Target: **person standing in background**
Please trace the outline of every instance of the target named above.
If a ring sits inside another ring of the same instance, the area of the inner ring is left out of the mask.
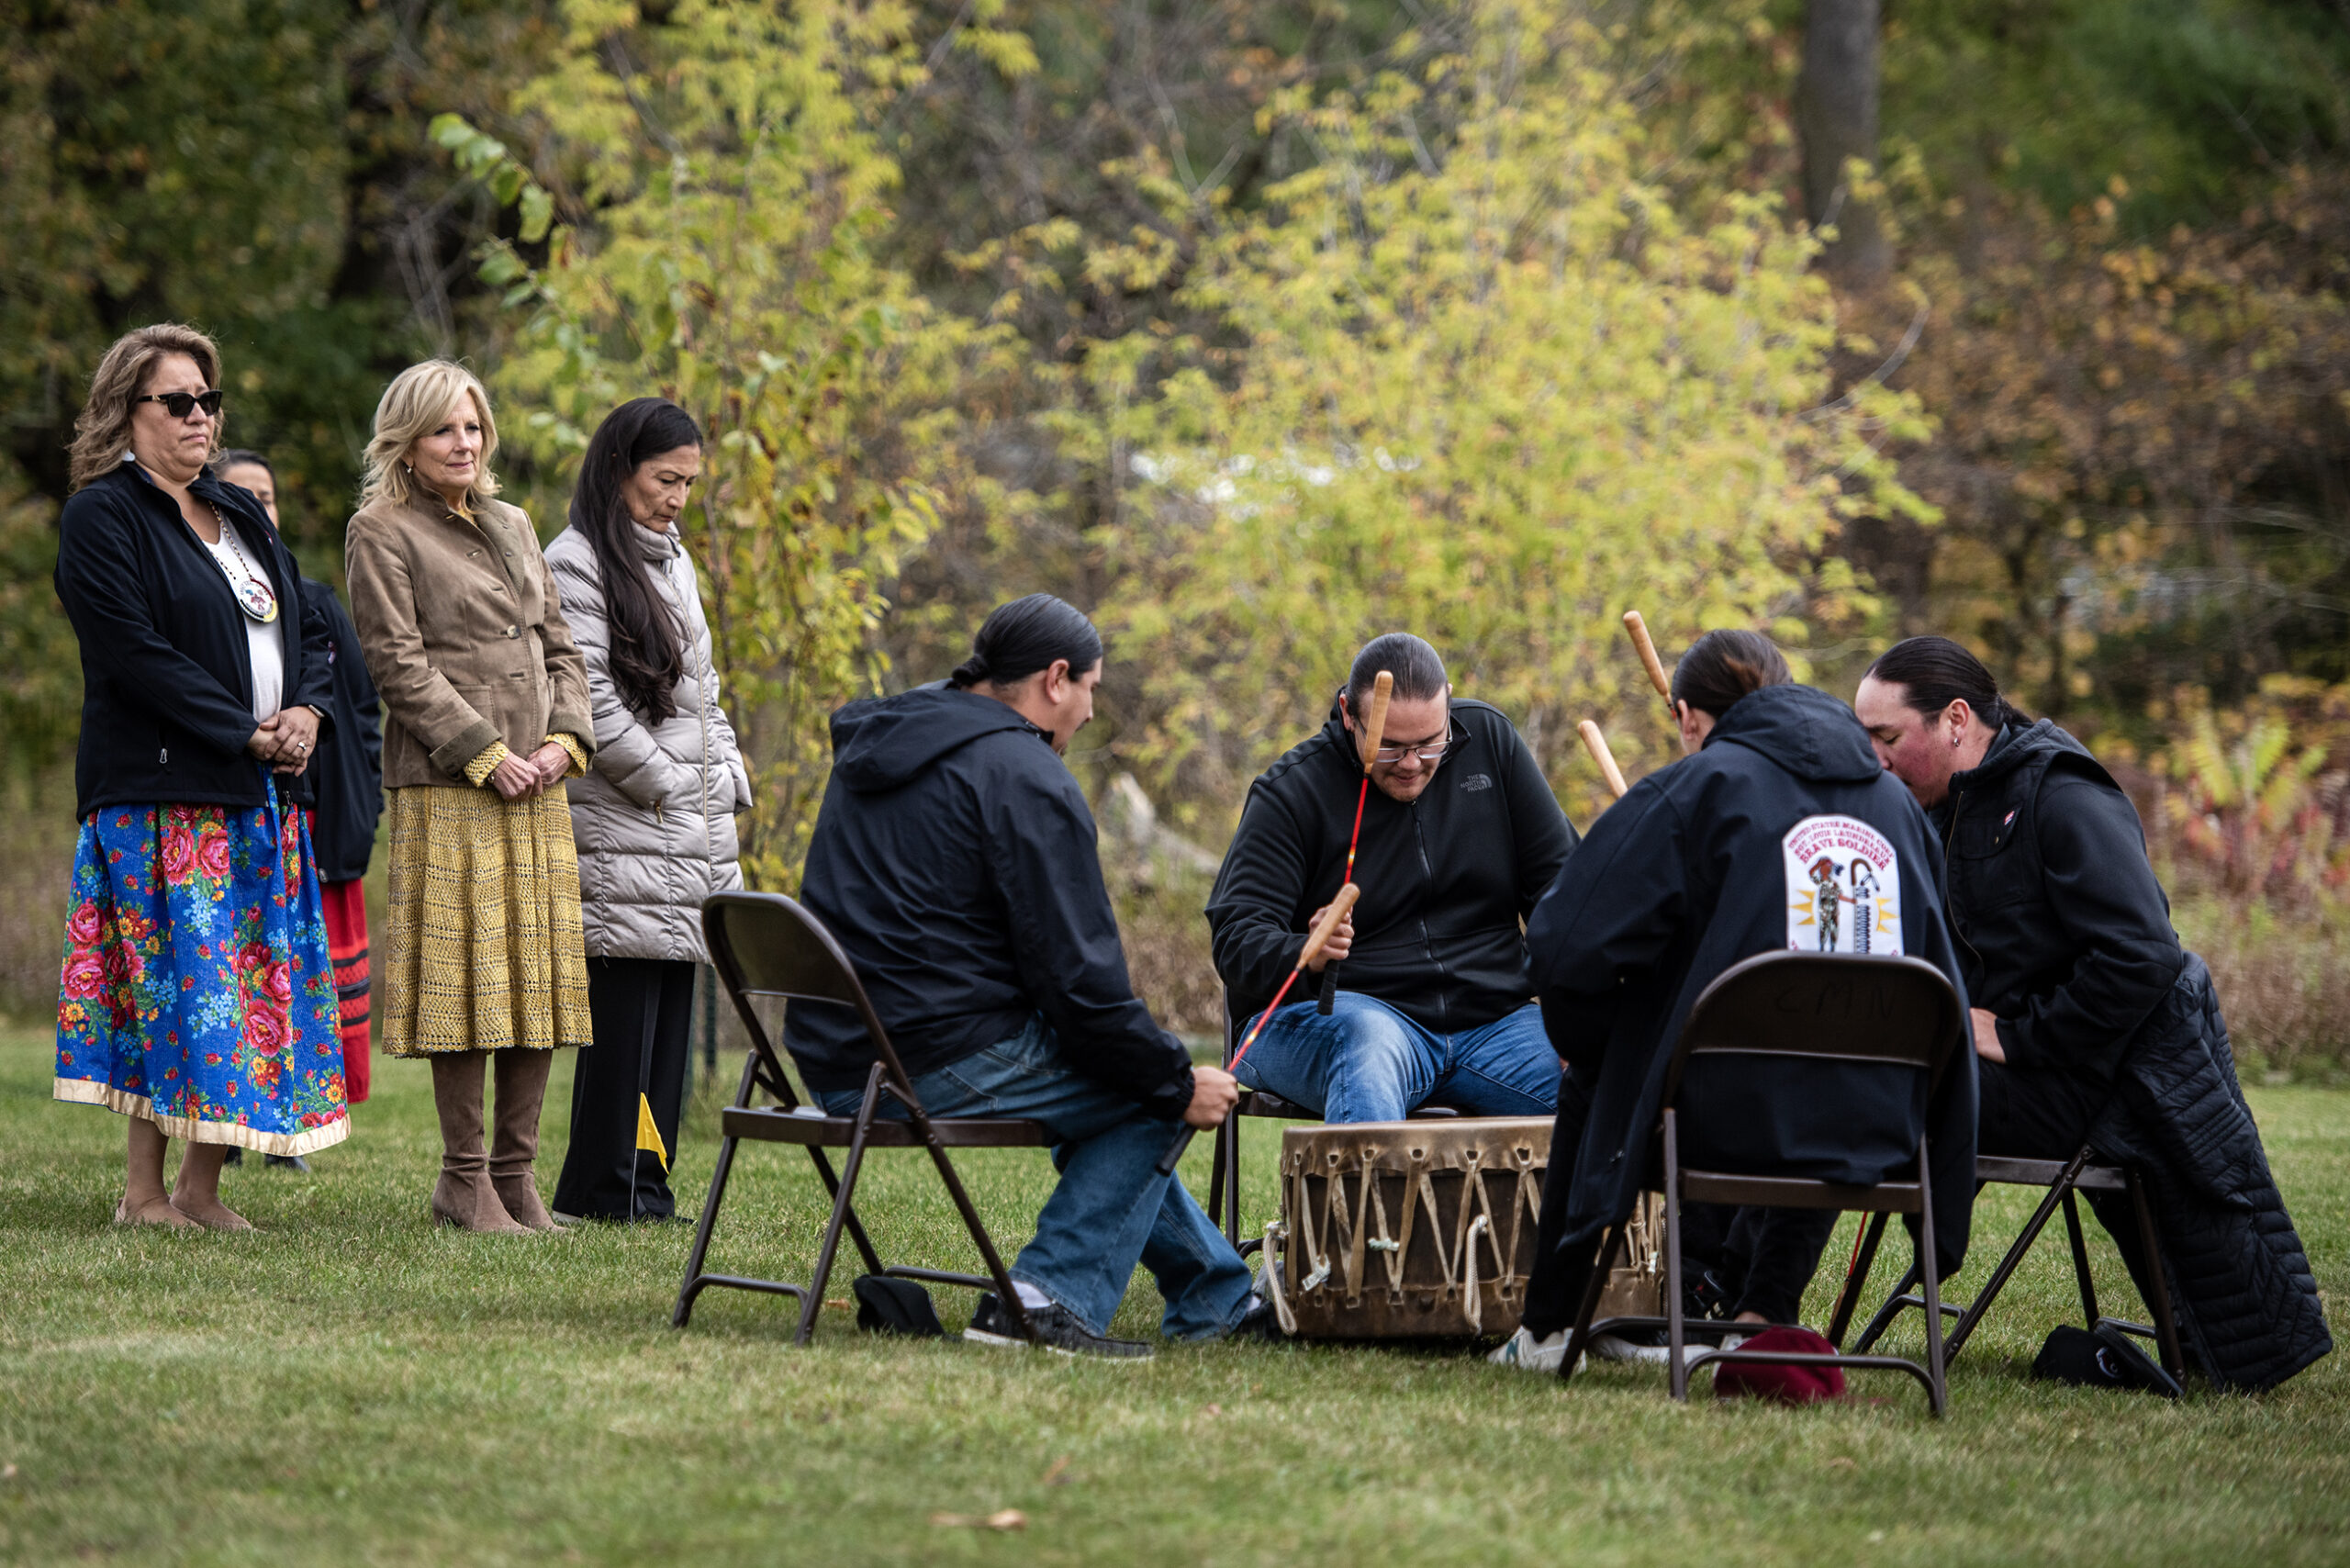
[[[232,1145],[294,1156],[338,1143],[349,1131],[326,939],[302,819],[291,789],[317,749],[327,702],[326,628],[301,604],[293,561],[252,498],[207,471],[221,429],[220,357],[212,341],[187,326],[162,323],[129,332],[109,349],[95,373],[71,454],[73,491],[60,518],[55,588],[78,639],[84,688],[75,774],[79,829],[61,981],[54,1098],[106,1106],[129,1118],[126,1182],[117,1223],[251,1229],[218,1195],[221,1158]],[[189,1142],[172,1190],[162,1180],[169,1138]]]
[[[315,612],[327,625],[331,724],[322,736],[309,774],[314,800],[308,819],[336,990],[348,1103],[366,1102],[370,1088],[370,990],[369,939],[363,884],[382,812],[380,702],[359,650],[357,633],[331,586],[305,576],[298,585],[305,612]],[[222,454],[212,467],[223,483],[247,490],[282,534],[274,470],[263,454],[239,448]],[[302,1156],[272,1154],[265,1164],[308,1170]],[[239,1151],[231,1149],[228,1163],[237,1163]]]
[[[442,1171],[430,1203],[435,1218],[471,1231],[512,1235],[555,1228],[533,1182],[541,1109],[555,1048],[591,1043],[576,854],[563,780],[585,772],[594,745],[586,674],[528,514],[495,499],[497,436],[487,389],[461,364],[436,359],[408,368],[389,384],[375,412],[361,507],[346,531],[347,577],[366,664],[386,702],[384,781],[390,793],[391,833],[383,1032],[387,1055],[429,1058],[443,1145]],[[484,1082],[494,1059],[497,1110],[489,1148],[484,1151]]]
[[[678,520],[701,467],[702,433],[684,409],[649,397],[625,403],[607,417],[591,438],[571,506],[569,525],[545,553],[587,666],[596,744],[594,767],[569,789],[579,868],[595,1048],[581,1058],[574,1081],[570,1144],[553,1204],[557,1219],[672,1219],[677,1206],[666,1176],[677,1142],[696,969],[708,958],[699,909],[710,893],[741,887],[734,817],[753,803],[735,735],[721,706],[711,638],[692,560],[678,538]],[[640,1149],[640,1104],[648,1107],[661,1148]]]

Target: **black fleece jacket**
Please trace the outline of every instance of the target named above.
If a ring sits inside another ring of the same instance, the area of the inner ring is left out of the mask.
[[[363,879],[370,860],[384,804],[381,784],[381,700],[367,672],[352,622],[328,584],[306,577],[300,580],[304,601],[328,626],[326,658],[331,678],[331,725],[322,735],[308,773],[316,799],[312,842],[318,877],[323,884]]]
[[[1852,817],[1886,841],[1897,860],[1901,952],[1934,965],[1964,991],[1942,905],[1941,861],[1925,817],[1905,788],[1879,766],[1866,732],[1845,704],[1814,689],[1790,685],[1764,688],[1729,706],[1698,754],[1648,776],[1600,817],[1534,913],[1527,935],[1550,1037],[1589,1095],[1587,1116],[1564,1093],[1543,1206],[1543,1236],[1572,1266],[1549,1277],[1550,1307],[1572,1315],[1602,1229],[1628,1213],[1649,1163],[1666,1068],[1690,1007],[1707,984],[1740,959],[1814,941],[1817,926],[1794,926],[1817,895],[1808,878],[1789,868],[1785,840],[1807,817]],[[1958,1041],[1930,1103],[1908,1070],[1720,1058],[1693,1065],[1683,1088],[1684,1158],[1696,1164],[1711,1150],[1751,1161],[1770,1150],[1786,1173],[1859,1184],[1885,1179],[1929,1135],[1938,1247],[1946,1274],[1964,1260],[1972,1203],[1976,1092],[1974,1054]]]
[[[76,766],[77,815],[114,803],[263,805],[269,777],[243,748],[256,729],[245,621],[217,564],[167,496],[135,465],[126,464],[69,497],[61,516],[55,588],[79,639],[84,690]],[[310,704],[330,711],[323,728],[332,730],[327,624],[301,594],[295,563],[254,497],[206,473],[192,481],[191,494],[216,507],[235,525],[239,541],[276,590],[284,662],[282,708]],[[285,793],[306,803],[311,793],[306,776]]]
[[[1193,1092],[1189,1055],[1135,997],[1098,857],[1096,827],[1082,792],[1044,734],[1002,701],[939,685],[845,705],[831,721],[835,762],[808,854],[800,899],[829,928],[855,964],[879,1018],[910,1076],[946,1068],[1019,1032],[1041,1014],[1074,1069],[1132,1098],[1154,1117],[1177,1121]],[[854,1015],[847,1008],[809,1004],[789,1009],[784,1039],[812,1089],[861,1089],[874,1057]]]
[[[1447,752],[1427,789],[1408,805],[1390,799],[1374,785],[1367,793],[1354,877],[1362,892],[1352,917],[1357,934],[1337,981],[1343,989],[1383,1001],[1432,1032],[1447,1034],[1492,1023],[1531,1001],[1522,922],[1575,845],[1575,836],[1532,756],[1504,714],[1486,703],[1457,699],[1449,705],[1459,744]],[[1354,744],[1334,706],[1324,729],[1281,757],[1255,781],[1206,908],[1215,964],[1237,1014],[1262,1009],[1294,967],[1314,912],[1332,900],[1346,879],[1347,853],[1361,777]]]
[[[1949,904],[1973,1004],[1995,1014],[2006,1062],[2017,1070],[2062,1071],[2100,1091],[2110,1090],[2129,1040],[2169,995],[2188,959],[2170,924],[2168,902],[2151,867],[2141,822],[2132,802],[2078,741],[2046,719],[2004,728],[1978,767],[1953,777],[1949,795],[1931,815],[1946,853]]]

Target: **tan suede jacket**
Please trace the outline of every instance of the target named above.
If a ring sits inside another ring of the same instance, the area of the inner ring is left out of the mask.
[[[346,564],[351,607],[368,671],[386,702],[382,780],[387,790],[415,785],[471,787],[465,768],[496,741],[526,756],[555,734],[567,734],[592,755],[594,735],[585,665],[561,610],[559,596],[526,513],[502,502],[487,501],[471,521],[451,511],[435,496],[419,495],[404,504],[380,500],[361,509],[347,526]]]

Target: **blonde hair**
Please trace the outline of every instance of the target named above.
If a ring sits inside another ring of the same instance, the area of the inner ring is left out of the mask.
[[[404,460],[417,441],[439,426],[461,393],[471,396],[482,426],[483,443],[475,478],[465,496],[467,510],[497,494],[499,487],[489,465],[499,442],[487,391],[473,372],[453,361],[437,358],[410,366],[391,382],[381,398],[375,416],[373,435],[365,452],[361,507],[383,498],[405,505],[420,488]]]
[[[75,490],[119,466],[128,444],[137,401],[159,361],[171,354],[185,354],[195,361],[208,387],[219,386],[220,353],[211,339],[192,327],[177,323],[159,323],[127,332],[107,350],[93,376],[89,397],[75,421],[75,438],[70,449],[70,488]],[[218,453],[226,410],[213,419],[207,461]]]

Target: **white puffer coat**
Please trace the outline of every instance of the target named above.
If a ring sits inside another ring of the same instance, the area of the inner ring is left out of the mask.
[[[586,950],[596,957],[708,961],[699,905],[711,892],[741,887],[735,813],[748,810],[753,798],[734,733],[721,707],[711,638],[692,561],[673,534],[633,526],[656,592],[667,600],[686,633],[673,717],[655,727],[625,706],[610,678],[608,609],[593,545],[577,529],[566,529],[545,549],[565,611],[587,664],[596,748],[592,769],[567,786],[578,859]]]

